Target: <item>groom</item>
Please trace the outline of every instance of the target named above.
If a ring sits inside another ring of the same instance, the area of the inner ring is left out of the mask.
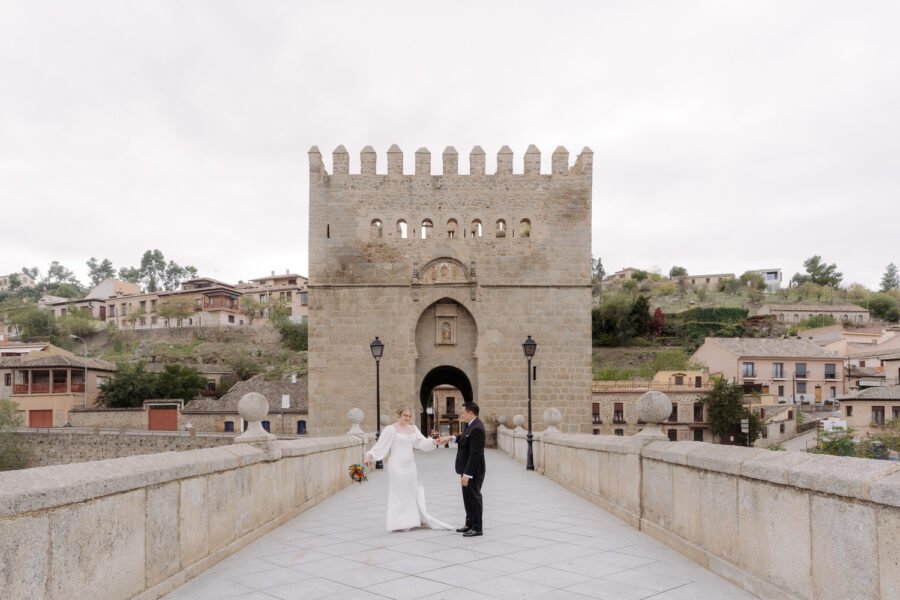
[[[467,425],[460,435],[443,438],[438,442],[455,441],[458,446],[455,468],[457,474],[459,475],[466,515],[465,526],[456,530],[466,537],[483,536],[482,519],[483,505],[481,489],[485,473],[484,451],[485,445],[485,427],[478,417],[480,409],[475,402],[465,402],[461,418]]]

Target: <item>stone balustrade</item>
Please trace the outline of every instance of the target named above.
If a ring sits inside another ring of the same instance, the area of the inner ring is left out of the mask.
[[[729,579],[761,598],[795,599],[896,598],[900,583],[900,463],[716,445],[699,442],[668,442],[653,436],[600,436],[556,433],[535,435],[534,450],[536,470],[604,508],[714,572]],[[526,453],[523,433],[499,426],[498,446],[523,464]]]
[[[365,441],[353,435],[234,445],[181,452],[169,452],[0,473],[0,594],[3,598],[110,599],[137,598],[143,600],[157,598],[281,524],[351,483],[346,470],[349,464],[362,462]]]

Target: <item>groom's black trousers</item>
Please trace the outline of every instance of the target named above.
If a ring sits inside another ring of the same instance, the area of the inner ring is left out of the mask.
[[[477,531],[482,531],[483,524],[482,523],[483,503],[481,491],[484,475],[472,477],[466,486],[462,486],[462,492],[466,516],[466,527],[473,529]]]

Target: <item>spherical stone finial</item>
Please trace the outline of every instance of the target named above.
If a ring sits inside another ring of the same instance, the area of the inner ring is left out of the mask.
[[[347,414],[348,419],[354,424],[358,425],[362,423],[364,419],[364,413],[361,409],[357,408],[352,408]]]
[[[665,393],[658,391],[648,391],[641,395],[637,402],[638,414],[638,418],[648,424],[658,424],[663,422],[671,415],[672,407],[672,401]]]
[[[348,419],[351,421],[351,428],[347,433],[351,435],[358,434],[364,434],[364,432],[360,426],[364,419],[365,415],[361,409],[357,408],[352,408],[347,414]]]
[[[505,415],[498,415],[496,418],[498,425],[505,426],[508,421],[508,417]]]
[[[263,394],[256,392],[251,392],[244,395],[240,400],[238,404],[238,411],[241,418],[248,422],[257,421],[261,421],[267,416],[269,409],[269,402]]]
[[[559,432],[557,426],[562,420],[561,412],[556,408],[547,408],[543,414],[543,422],[547,425],[546,432]]]
[[[274,440],[275,436],[267,432],[263,429],[261,421],[266,417],[269,411],[269,403],[267,399],[263,394],[256,392],[251,392],[244,395],[240,400],[238,404],[238,412],[242,419],[247,422],[247,427],[245,431],[234,439],[234,443],[260,442]]]
[[[513,424],[515,425],[516,429],[522,429],[522,425],[525,423],[525,419],[523,415],[514,415],[513,418]]]
[[[391,420],[390,419],[387,415],[383,414],[382,414],[380,418],[381,426],[385,427],[391,424]]]

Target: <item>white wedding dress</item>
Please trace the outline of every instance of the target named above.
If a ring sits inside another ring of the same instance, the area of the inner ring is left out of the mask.
[[[424,437],[417,427],[413,427],[415,432],[406,434],[397,432],[392,424],[382,431],[377,443],[367,454],[375,460],[384,460],[387,456],[386,467],[389,484],[386,525],[387,531],[407,530],[413,528],[424,526],[434,529],[450,530],[452,527],[430,516],[426,510],[424,489],[419,483],[413,450],[431,451],[437,447],[435,441]]]

